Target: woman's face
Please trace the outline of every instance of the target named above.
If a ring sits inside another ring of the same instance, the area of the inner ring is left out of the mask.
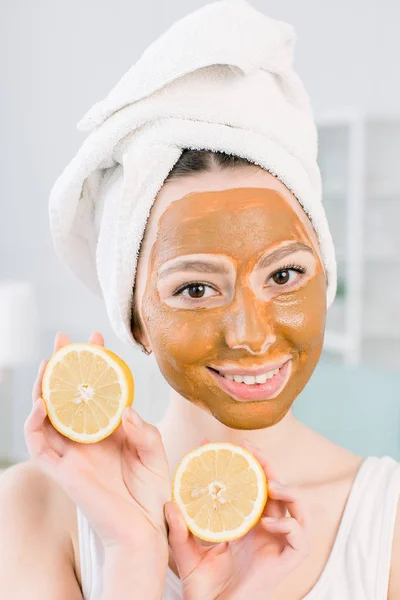
[[[135,293],[136,313],[140,318],[142,338],[151,347],[165,379],[181,396],[203,408],[228,427],[239,429],[259,429],[273,425],[282,419],[311,376],[322,351],[326,311],[326,278],[313,228],[295,198],[280,181],[262,169],[249,167],[228,171],[206,173],[169,182],[161,190],[153,207],[139,261]]]

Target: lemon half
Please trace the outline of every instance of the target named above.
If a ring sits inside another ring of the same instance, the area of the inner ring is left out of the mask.
[[[131,371],[124,361],[111,351],[94,344],[82,343],[67,345],[58,350],[47,364],[42,381],[42,396],[46,406],[48,416],[53,426],[62,434],[72,440],[83,443],[93,443],[101,440],[110,435],[121,422],[124,407],[132,405],[134,396],[134,381]]]
[[[244,535],[257,523],[264,509],[267,499],[267,481],[265,473],[261,465],[251,453],[242,447],[234,444],[221,442],[206,444],[188,453],[179,464],[174,475],[172,490],[172,498],[179,505],[188,528],[198,538],[216,543],[235,539]]]

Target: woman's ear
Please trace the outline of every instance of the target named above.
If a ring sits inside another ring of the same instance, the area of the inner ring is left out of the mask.
[[[146,331],[138,314],[135,307],[135,303],[133,298],[133,306],[131,320],[131,331],[134,338],[142,347],[142,351],[148,355],[152,353],[151,345]]]

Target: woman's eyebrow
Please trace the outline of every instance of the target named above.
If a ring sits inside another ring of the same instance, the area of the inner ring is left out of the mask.
[[[269,266],[275,262],[279,261],[288,256],[296,252],[300,251],[306,251],[312,253],[314,252],[311,247],[307,245],[300,242],[296,242],[277,249],[271,253],[262,258],[258,265],[257,264],[256,270],[260,270]]]
[[[177,271],[196,271],[202,273],[229,274],[229,269],[223,265],[200,260],[198,259],[183,259],[178,261],[169,267],[163,270],[159,274],[159,279],[162,279],[171,274]]]
[[[194,271],[202,273],[211,273],[216,274],[229,275],[230,271],[227,267],[221,264],[196,259],[184,258],[175,262],[170,266],[160,270],[159,275],[160,280],[177,271]],[[312,248],[300,242],[296,242],[277,249],[263,258],[256,267],[258,269],[266,268],[271,264],[286,257],[287,256],[300,250],[313,253]]]

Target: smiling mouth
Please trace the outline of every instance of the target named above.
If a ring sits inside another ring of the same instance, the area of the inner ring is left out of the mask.
[[[283,364],[280,368],[273,370],[267,373],[255,376],[227,375],[223,375],[216,370],[210,367],[207,368],[219,386],[233,398],[239,401],[264,400],[269,400],[274,398],[279,395],[286,385],[289,379],[292,368],[292,360],[290,359]]]

